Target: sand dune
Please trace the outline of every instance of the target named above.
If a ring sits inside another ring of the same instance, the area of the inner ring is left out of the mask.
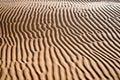
[[[53,0],[49,1],[29,0],[28,1],[22,0],[0,0],[0,80],[120,80],[120,22],[120,5],[119,1],[95,0],[78,0],[74,1],[70,0],[62,1],[58,0],[54,1]]]

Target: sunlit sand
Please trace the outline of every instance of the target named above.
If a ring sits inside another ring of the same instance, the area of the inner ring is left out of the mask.
[[[96,0],[88,0],[71,1],[73,0],[65,1],[57,1],[53,0],[49,1],[39,0],[34,1],[32,0],[26,1],[28,0],[0,0],[0,80],[120,80],[120,1]]]

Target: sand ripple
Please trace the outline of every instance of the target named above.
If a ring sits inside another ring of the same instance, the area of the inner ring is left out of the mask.
[[[21,0],[0,0],[0,80],[120,80],[120,22],[120,3],[111,1],[107,2],[107,1],[88,0],[72,1],[47,1],[31,0],[27,1]]]

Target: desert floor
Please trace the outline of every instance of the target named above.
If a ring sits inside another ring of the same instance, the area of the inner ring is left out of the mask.
[[[61,0],[50,0],[46,1],[42,0],[0,0],[0,80],[120,80],[120,2],[116,0],[65,0],[67,1]]]

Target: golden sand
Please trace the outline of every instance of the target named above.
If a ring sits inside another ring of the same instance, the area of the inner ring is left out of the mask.
[[[35,0],[37,1],[29,0],[30,1],[24,0],[0,0],[0,80],[120,80],[120,2],[118,1],[87,0],[71,1],[43,1]]]

